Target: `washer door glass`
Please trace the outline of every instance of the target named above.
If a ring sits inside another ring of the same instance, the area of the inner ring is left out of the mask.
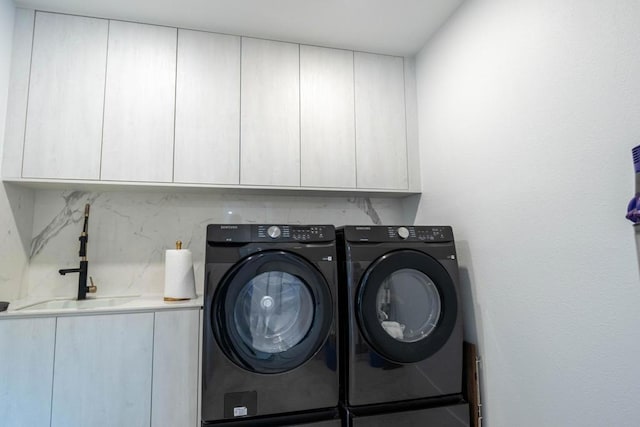
[[[302,365],[318,352],[330,334],[334,318],[333,299],[327,280],[316,266],[299,255],[287,251],[272,250],[257,253],[244,258],[232,267],[221,279],[213,298],[210,321],[214,335],[222,352],[236,365],[253,372],[269,374],[285,372]]]
[[[355,303],[356,317],[360,331],[372,350],[382,357],[393,363],[414,363],[425,359],[434,354],[444,346],[451,336],[458,317],[458,302],[457,291],[452,278],[442,263],[425,253],[413,250],[398,250],[387,253],[374,261],[365,271],[359,283]]]
[[[384,331],[397,341],[410,343],[419,341],[430,335],[437,326],[441,313],[441,298],[436,286],[430,277],[419,270],[405,268],[394,271],[386,278],[378,289],[376,301],[379,322]]]
[[[304,283],[298,278],[286,272],[280,271],[271,271],[258,275],[249,281],[242,289],[236,301],[234,312],[235,323],[238,333],[244,342],[258,351],[268,353],[278,353],[288,350],[299,343],[307,334],[312,324],[314,316],[314,307],[312,294]]]

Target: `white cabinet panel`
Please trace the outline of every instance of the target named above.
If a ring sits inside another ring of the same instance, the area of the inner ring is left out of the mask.
[[[173,28],[116,21],[110,21],[105,98],[101,180],[172,182],[174,127],[176,55],[177,29]]]
[[[185,183],[239,184],[240,106],[240,37],[179,29],[178,35],[178,55],[176,97],[175,148],[174,163],[174,181]]]
[[[42,426],[49,425],[51,412],[51,391],[53,375],[53,371],[55,328],[55,318],[35,318],[33,319],[22,319],[0,320],[0,425],[7,426]]]
[[[32,62],[24,149],[23,178],[99,179],[105,76],[107,53],[108,20],[36,12]]]
[[[407,132],[407,164],[408,186],[408,191],[420,191],[421,183],[419,146],[418,123],[417,98],[416,65],[415,57],[410,58],[404,58],[405,103],[406,124]]]
[[[18,178],[22,176],[22,164],[29,83],[29,71],[31,67],[31,58],[34,22],[34,11],[17,8],[15,15],[11,62],[10,81],[7,102],[7,113],[5,125],[2,166],[2,177]]]
[[[353,52],[301,45],[300,50],[301,161],[301,185],[313,187],[337,187],[356,188],[354,109],[354,83]]]
[[[150,426],[153,329],[153,313],[62,317],[58,319],[55,352],[52,419],[52,427]]]
[[[357,184],[358,188],[393,189],[408,189],[404,81],[403,58],[355,52],[355,93]]]
[[[299,92],[299,45],[295,44],[249,38],[242,38],[241,107],[241,184],[255,185],[300,186],[300,125]]]
[[[198,401],[199,324],[200,310],[183,310],[179,311],[164,311],[155,313],[153,369],[152,414],[151,424],[153,427],[196,426],[198,422]]]

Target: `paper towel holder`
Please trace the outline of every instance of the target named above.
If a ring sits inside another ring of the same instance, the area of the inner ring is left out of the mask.
[[[175,302],[188,300],[196,297],[195,290],[195,282],[193,272],[193,267],[190,250],[182,250],[182,240],[177,240],[175,244],[175,250],[166,250],[167,254],[165,260],[165,281],[164,302]],[[170,280],[169,279],[169,273],[170,265],[168,260],[170,252],[175,254],[180,253],[185,254],[188,263],[182,266],[181,274],[184,280],[180,280],[176,283]]]

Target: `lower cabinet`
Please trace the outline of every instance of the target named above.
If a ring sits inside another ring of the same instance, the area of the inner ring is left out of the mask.
[[[54,344],[56,318],[30,318],[28,319],[12,319],[0,320],[0,426],[42,426],[49,425],[51,410],[51,392],[53,376]]]
[[[196,426],[198,422],[198,368],[200,311],[194,309],[137,313],[65,316],[46,318],[0,319],[0,379],[0,425],[15,426],[113,426],[144,427],[181,426]]]
[[[120,426],[150,426],[152,370],[154,312],[130,314],[60,317],[57,324],[51,423],[51,427]]]
[[[198,309],[187,311],[164,311],[155,313],[152,402],[151,427],[162,427],[193,426],[198,425],[199,417],[197,412],[199,395],[198,390],[199,354],[200,318]]]

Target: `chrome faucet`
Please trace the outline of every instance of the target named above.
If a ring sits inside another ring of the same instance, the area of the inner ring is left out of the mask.
[[[88,223],[90,207],[90,203],[85,205],[83,230],[79,238],[80,244],[80,249],[79,253],[80,259],[80,264],[79,268],[65,269],[60,269],[58,274],[65,275],[68,273],[79,273],[78,289],[77,300],[85,300],[87,292],[94,293],[97,291],[97,287],[93,283],[92,277],[90,278],[91,286],[87,286],[88,264],[86,253],[88,238]]]

